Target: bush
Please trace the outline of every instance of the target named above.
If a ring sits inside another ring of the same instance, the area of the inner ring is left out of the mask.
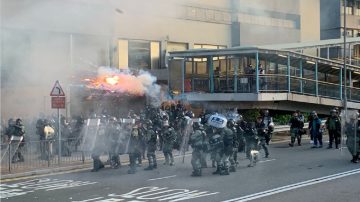
[[[274,115],[273,120],[276,124],[281,125],[287,125],[289,121],[292,116],[290,114],[286,114],[284,115]]]
[[[256,122],[256,119],[259,115],[260,117],[260,109],[249,109],[251,110],[247,110],[242,114],[245,121],[248,122]]]

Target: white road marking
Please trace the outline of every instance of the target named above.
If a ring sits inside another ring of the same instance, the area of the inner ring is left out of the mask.
[[[333,180],[360,173],[360,169],[356,169],[352,170],[336,174],[330,175],[301,182],[284,186],[265,191],[236,198],[224,201],[222,202],[243,202],[261,198],[279,193],[289,191],[295,189],[321,183],[324,182]]]
[[[277,159],[267,159],[269,160],[264,160],[257,162],[259,163],[263,163],[273,161]]]
[[[171,178],[176,177],[176,175],[170,175],[172,176],[168,176],[159,178],[148,179],[148,181],[152,181],[157,180]]]

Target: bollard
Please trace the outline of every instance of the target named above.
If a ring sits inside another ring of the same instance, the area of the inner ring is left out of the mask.
[[[48,163],[48,167],[50,167],[50,162],[51,154],[51,150],[50,146],[51,146],[49,141],[47,139],[46,142],[47,140],[46,144],[48,148],[47,151],[47,157]]]
[[[11,173],[11,143],[10,143],[8,148],[9,148],[8,154],[9,156],[9,167],[8,170],[9,168],[9,173]]]
[[[85,152],[81,151],[81,160],[84,165],[85,158],[84,160],[84,153]]]

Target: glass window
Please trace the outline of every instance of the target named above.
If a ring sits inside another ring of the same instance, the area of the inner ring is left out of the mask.
[[[128,40],[118,40],[118,58],[119,68],[122,69],[129,67],[137,69],[156,69],[160,68],[160,42],[154,41],[129,40]]]
[[[194,44],[193,48],[196,49],[223,49],[227,47],[227,46],[222,45],[218,45],[202,44]]]
[[[167,42],[167,52],[180,51],[184,51],[188,49],[188,45],[187,43],[171,42]]]
[[[151,68],[154,69],[159,69],[160,65],[160,42],[151,42],[151,47],[150,45],[151,51]]]
[[[356,1],[355,4],[355,9],[354,7],[355,11],[355,15],[360,16],[360,1]]]
[[[119,40],[118,43],[118,57],[119,69],[127,69],[129,65],[128,62],[128,41],[126,40]]]
[[[129,41],[129,66],[133,68],[142,69],[149,69],[151,68],[150,59],[150,42],[146,41]]]

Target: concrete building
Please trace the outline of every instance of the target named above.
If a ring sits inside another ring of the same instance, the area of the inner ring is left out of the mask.
[[[1,95],[2,115],[15,116],[25,111],[30,115],[36,114],[40,111],[51,112],[48,94],[55,80],[60,80],[67,93],[75,80],[79,80],[89,72],[96,72],[99,66],[109,66],[121,68],[133,67],[147,69],[157,76],[160,82],[166,83],[168,78],[167,63],[168,52],[202,48],[211,49],[220,49],[236,46],[261,45],[279,43],[293,43],[307,41],[316,41],[320,39],[320,0],[210,0],[154,0],[150,1],[136,0],[117,1],[85,0],[65,1],[49,0],[1,0]],[[28,102],[33,103],[28,108]]]
[[[340,38],[344,36],[344,0],[321,0],[320,3],[321,11],[320,9],[321,21],[321,40],[330,39],[336,39]],[[347,30],[346,37],[360,37],[360,0],[347,0],[346,15],[347,13],[347,20],[346,24]],[[355,45],[348,48],[347,58],[352,58],[347,62],[354,64],[359,65],[360,53],[360,45]],[[337,58],[341,59],[343,54],[343,47],[335,47],[337,48],[332,48],[330,54],[332,58]],[[326,53],[326,50],[322,50],[323,57]]]

